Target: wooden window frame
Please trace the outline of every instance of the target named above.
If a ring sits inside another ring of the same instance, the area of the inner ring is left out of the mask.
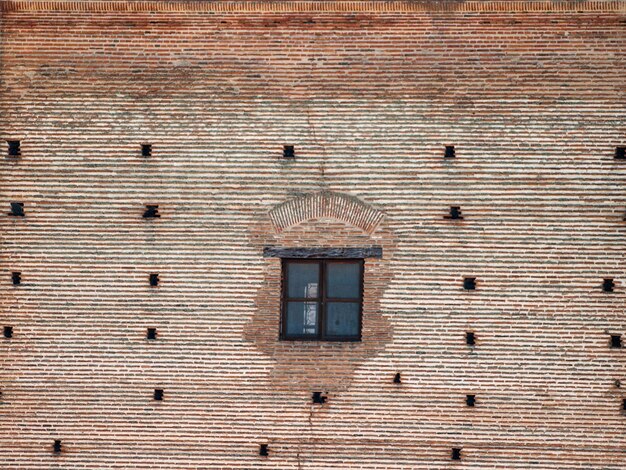
[[[281,311],[280,340],[291,341],[320,341],[343,342],[359,342],[362,338],[363,299],[364,283],[364,258],[355,258],[282,258],[281,263]],[[340,264],[345,263],[359,263],[359,298],[345,299],[330,298],[326,296],[326,267],[328,263]],[[326,334],[326,306],[327,302],[339,302],[354,303],[359,302],[359,325],[358,334],[353,336],[338,336]],[[306,298],[288,297],[288,288],[287,265],[292,262],[299,263],[309,263],[319,265],[318,296],[314,298]],[[289,301],[302,302],[316,302],[318,306],[317,335],[287,335],[287,306]]]

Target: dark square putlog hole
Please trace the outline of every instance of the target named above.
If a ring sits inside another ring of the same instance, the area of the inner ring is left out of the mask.
[[[157,332],[156,328],[147,328],[147,339],[151,340],[155,340],[157,336]]]
[[[12,281],[13,285],[17,285],[21,284],[21,272],[12,272]]]
[[[475,290],[476,288],[476,278],[472,277],[468,277],[464,278],[463,286],[465,290]]]
[[[474,332],[466,332],[466,344],[472,346],[474,346],[476,341],[475,334]]]
[[[622,340],[621,335],[617,334],[613,334],[610,338],[610,343],[612,348],[621,348],[622,346]]]
[[[4,326],[4,328],[3,333],[5,338],[12,338],[13,336],[13,327],[11,326]]]
[[[451,205],[449,214],[445,217],[449,219],[456,220],[463,219],[460,206],[452,206]]]
[[[444,158],[455,158],[456,154],[455,153],[455,147],[452,145],[449,145],[445,146]]]
[[[614,280],[611,278],[605,278],[603,281],[603,291],[608,292],[613,292],[615,287]]]
[[[10,211],[9,215],[14,216],[22,217],[25,216],[24,207],[24,203],[20,202],[11,202],[10,205]]]
[[[283,158],[288,159],[294,159],[295,157],[295,150],[294,145],[284,145],[283,150]]]
[[[626,160],[626,146],[617,146],[615,150],[615,159],[624,160]]]
[[[162,389],[154,389],[154,396],[153,394],[154,400],[161,401],[163,400],[164,390]]]
[[[474,407],[476,402],[476,396],[473,394],[470,394],[466,395],[466,403],[468,407]]]
[[[454,448],[453,447],[451,456],[452,460],[461,460],[461,448]]]
[[[19,140],[9,140],[7,141],[8,147],[8,155],[14,157],[19,156],[21,155],[20,142]]]
[[[158,212],[158,205],[146,205],[145,208],[146,208],[143,215],[144,218],[158,218],[161,216]]]
[[[55,440],[53,445],[53,449],[54,453],[61,453],[62,449],[62,445],[61,440]]]
[[[393,381],[396,384],[400,384],[402,382],[401,379],[401,373],[399,372],[395,374]]]
[[[145,157],[150,157],[152,154],[152,145],[150,144],[142,144],[141,146],[142,156]]]
[[[157,286],[159,283],[159,274],[157,273],[152,273],[151,275],[150,273],[149,280],[150,286]]]
[[[312,397],[313,404],[314,403],[319,404],[323,404],[326,402],[327,398],[327,397],[322,394],[322,392],[313,392]]]
[[[268,444],[260,444],[259,449],[259,455],[264,456],[268,456],[269,454],[269,449]]]

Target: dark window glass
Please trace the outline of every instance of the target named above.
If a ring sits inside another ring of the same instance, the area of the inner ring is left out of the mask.
[[[302,339],[346,341],[360,340],[362,301],[362,282],[363,260],[306,260],[283,260],[283,299],[282,308],[283,312],[281,338],[286,339]]]
[[[318,287],[320,275],[320,266],[316,263],[305,263],[291,262],[287,265],[288,289],[288,298],[318,298]]]
[[[360,304],[349,302],[328,302],[326,312],[326,333],[330,336],[358,336],[360,323]]]
[[[352,262],[338,262],[336,263],[327,263],[326,279],[327,297],[335,299],[360,299],[360,264]]]
[[[317,335],[318,315],[318,302],[289,302],[287,302],[286,329],[286,333],[290,336],[313,335]]]

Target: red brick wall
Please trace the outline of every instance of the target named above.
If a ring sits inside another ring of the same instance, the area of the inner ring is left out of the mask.
[[[616,145],[626,145],[626,1],[538,2],[43,2],[1,1],[0,138],[21,140],[22,157],[0,161],[1,326],[13,326],[13,337],[0,340],[0,469],[382,469],[626,469],[626,349],[609,348],[610,333],[625,335],[626,162],[613,159]],[[363,343],[284,344],[278,341],[280,261],[262,256],[264,245],[384,246],[383,259],[367,261]],[[324,212],[308,205],[318,193],[333,201]],[[25,218],[7,216],[11,201],[24,202]],[[145,204],[159,204],[160,219],[142,219]],[[463,221],[443,219],[451,205],[461,205]],[[321,389],[329,395],[324,406],[311,404],[311,392]],[[296,161],[281,160],[283,144],[296,145]],[[463,291],[463,276],[477,277],[477,291]],[[443,145],[456,145],[456,159],[443,160]],[[602,292],[602,278],[615,278],[614,293]],[[153,144],[153,157],[141,157],[141,143]],[[145,340],[146,327],[157,327],[158,340]],[[449,459],[452,447],[463,448],[460,463]],[[22,271],[22,285],[12,286],[10,272]],[[465,345],[465,331],[476,333],[476,347]],[[465,394],[477,395],[476,408],[465,407]],[[148,274],[160,273],[160,285],[149,287]],[[257,455],[260,443],[269,443],[269,458]],[[164,401],[152,401],[153,389],[164,388]],[[63,452],[52,453],[53,440],[62,439]]]

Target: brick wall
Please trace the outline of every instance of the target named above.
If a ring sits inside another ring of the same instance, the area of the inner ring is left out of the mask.
[[[313,2],[1,1],[1,7],[0,139],[21,141],[21,157],[0,157],[1,326],[13,326],[12,338],[0,338],[0,468],[5,469],[443,469],[626,469],[626,348],[610,348],[610,335],[625,335],[626,161],[614,159],[615,146],[626,145],[626,1]],[[367,259],[362,343],[279,342],[280,261],[262,256],[264,246],[383,246],[383,259]],[[145,204],[159,204],[160,219],[143,219]],[[8,216],[11,202],[24,202],[25,217]],[[295,145],[295,161],[280,158],[285,144]],[[450,206],[461,206],[463,220],[446,219]],[[325,405],[311,404],[313,390],[328,394]],[[477,290],[463,290],[463,277],[477,277]],[[614,293],[601,290],[604,278],[615,279]],[[456,158],[443,159],[445,145],[455,145]],[[150,158],[140,155],[143,143],[153,144]],[[157,340],[146,340],[147,327],[157,328]],[[476,346],[466,345],[467,331],[476,333]],[[152,400],[155,388],[164,389],[164,401]],[[159,286],[149,286],[149,274],[159,273]],[[466,394],[476,394],[476,407],[466,406]],[[269,457],[259,456],[259,444],[269,444]],[[451,448],[461,448],[461,461],[451,460]],[[12,285],[12,272],[21,272],[22,284]],[[54,440],[61,440],[62,452],[53,453]]]

